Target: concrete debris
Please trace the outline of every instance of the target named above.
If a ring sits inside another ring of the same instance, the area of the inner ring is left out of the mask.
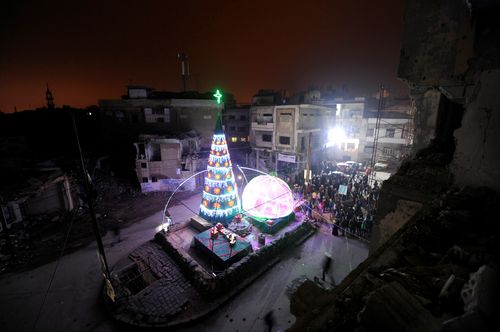
[[[463,287],[461,293],[461,297],[464,303],[464,311],[469,312],[478,311],[490,318],[494,318],[495,312],[497,310],[499,303],[498,297],[499,293],[498,280],[500,279],[500,275],[497,271],[486,265],[484,265],[479,268],[477,272],[471,274],[468,282]]]
[[[402,285],[397,282],[392,282],[376,290],[370,295],[364,308],[359,315],[359,323],[371,330],[390,331],[398,332],[403,331],[420,331],[424,332],[439,331],[440,325],[438,320],[426,309],[421,305],[420,301],[407,291]]]
[[[462,315],[448,320],[442,323],[442,332],[461,332],[484,331],[496,331],[489,327],[487,323],[481,315],[476,311],[472,311],[466,313]]]

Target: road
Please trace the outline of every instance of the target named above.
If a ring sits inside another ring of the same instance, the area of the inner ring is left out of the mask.
[[[122,331],[124,326],[119,326],[108,317],[100,301],[103,280],[97,258],[97,246],[92,244],[56,261],[24,273],[7,275],[0,280],[0,325],[4,331]],[[286,293],[289,286],[294,280],[305,277],[312,279],[316,276],[321,277],[321,263],[325,251],[330,252],[334,258],[333,273],[336,283],[340,282],[348,273],[367,257],[368,246],[359,242],[331,236],[328,229],[323,227],[321,231],[293,251],[239,295],[221,308],[211,317],[190,328],[179,329],[179,331],[259,331],[264,330],[263,315],[272,308],[276,315],[278,328],[284,329],[291,325],[295,319],[289,312],[289,300]],[[112,235],[107,235],[104,239],[109,266],[113,266],[135,248],[152,238],[160,226],[163,207],[159,207],[159,211],[153,215],[122,230],[121,234],[123,241],[111,248]],[[169,209],[173,220],[182,220],[190,217],[193,213],[183,205],[176,205]],[[199,193],[183,201],[192,211],[197,211],[200,200]]]

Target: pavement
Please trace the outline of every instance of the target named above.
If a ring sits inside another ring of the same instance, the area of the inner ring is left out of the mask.
[[[3,331],[118,331],[129,330],[125,326],[118,324],[107,315],[101,300],[103,281],[96,255],[96,245],[92,244],[71,254],[64,256],[59,260],[24,273],[7,275],[0,279],[0,325]],[[246,288],[242,289],[237,296],[223,304],[206,318],[192,325],[175,329],[181,331],[233,331],[240,330],[253,331],[264,330],[263,316],[272,309],[276,315],[276,326],[283,330],[290,326],[295,320],[289,309],[289,295],[294,286],[306,278],[310,279],[321,278],[321,263],[325,251],[330,252],[334,260],[333,276],[337,284],[368,255],[367,245],[352,239],[332,237],[328,225],[323,225],[318,232],[300,246],[293,249],[275,265]],[[161,227],[162,205],[158,212],[151,216],[122,230],[121,235],[123,241],[110,248],[112,234],[104,237],[109,265],[119,269],[127,263],[126,257],[151,239]],[[184,199],[183,204],[169,208],[173,221],[188,219],[199,206],[200,194]],[[184,287],[181,280],[180,288]]]

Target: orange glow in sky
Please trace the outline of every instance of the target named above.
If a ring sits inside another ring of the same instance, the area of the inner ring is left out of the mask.
[[[149,85],[159,90],[179,91],[181,87],[180,70],[177,53],[184,52],[189,56],[191,76],[187,86],[189,90],[209,91],[216,87],[234,94],[238,102],[248,102],[258,89],[285,89],[291,92],[303,90],[310,86],[332,86],[339,90],[345,85],[354,94],[368,94],[377,90],[380,83],[384,83],[391,90],[404,93],[406,88],[396,78],[402,24],[403,6],[399,0],[373,1],[312,0],[308,1],[245,1],[223,0],[215,3],[201,0],[183,1],[74,1],[52,0],[48,1],[4,1],[0,6],[0,46],[0,110],[4,112],[37,108],[45,105],[45,87],[47,82],[53,93],[56,106],[68,105],[79,107],[97,104],[97,99],[121,97],[127,84]]]

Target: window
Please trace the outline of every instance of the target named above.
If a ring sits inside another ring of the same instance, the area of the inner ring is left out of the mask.
[[[157,119],[156,117],[156,122],[160,123],[164,123],[165,122],[165,118],[163,117],[158,117]]]
[[[365,146],[364,148],[364,152],[367,153],[372,153],[373,151],[373,146]]]
[[[150,161],[161,161],[161,151],[160,144],[150,144],[150,150],[149,148],[150,154],[149,152]]]
[[[159,108],[155,108],[152,110],[152,114],[157,115],[164,115],[165,113],[164,109]]]
[[[355,148],[355,144],[353,143],[347,143],[346,148],[348,150],[354,150]]]
[[[139,150],[139,154],[141,159],[143,159],[145,156],[145,145],[143,144],[138,144]]]
[[[272,135],[268,134],[263,134],[262,137],[262,141],[267,142],[272,142]]]
[[[284,136],[280,136],[279,139],[279,143],[283,145],[290,145],[290,137]]]
[[[238,140],[238,138],[234,136],[231,137],[231,142],[236,143]]]
[[[395,134],[395,129],[393,128],[388,128],[390,129],[386,129],[386,137],[389,137],[393,138]]]
[[[389,156],[394,156],[395,154],[395,150],[391,148],[385,147],[383,149],[383,154]]]
[[[168,108],[163,108],[163,111],[165,122],[169,123],[170,121],[170,109]]]
[[[237,130],[239,132],[245,132],[246,131],[246,127],[238,127]]]
[[[25,201],[24,201],[19,204],[19,208],[22,216],[26,215],[28,210],[28,203]]]
[[[401,138],[408,138],[409,136],[409,130],[408,125],[404,125],[401,132]]]
[[[13,206],[9,205],[6,206],[1,208],[0,213],[3,213],[4,215],[5,220],[9,226],[11,224],[16,220],[16,218]]]
[[[372,128],[368,129],[367,130],[366,136],[369,137],[373,137],[374,135],[374,129]]]
[[[227,118],[229,118],[229,120],[235,120],[236,116],[235,118],[235,115],[231,115]]]
[[[158,181],[157,177],[152,177],[152,182],[157,182]]]
[[[147,163],[141,163],[141,168],[147,168]]]
[[[228,128],[230,132],[231,130],[233,133],[236,129],[237,128],[233,126],[229,126]]]
[[[143,183],[148,183],[148,178],[147,177],[143,177],[142,180]]]
[[[292,113],[290,112],[283,112],[279,114],[279,118],[280,122],[291,122],[292,120]]]
[[[246,121],[247,120],[247,116],[245,115],[241,115],[240,118],[241,121]]]

